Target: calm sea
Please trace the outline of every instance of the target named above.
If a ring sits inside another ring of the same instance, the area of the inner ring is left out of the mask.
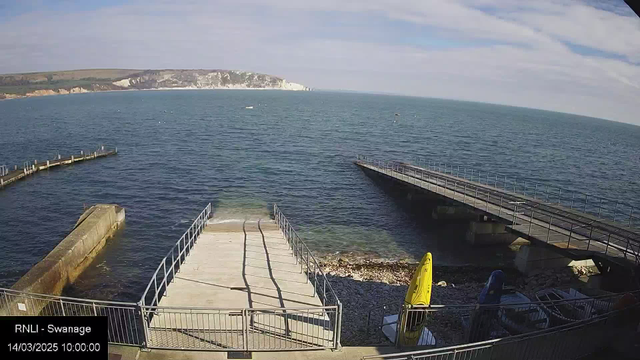
[[[416,156],[453,164],[583,191],[640,205],[640,127],[573,115],[504,106],[420,98],[328,92],[239,91],[182,91],[96,93],[0,101],[0,164],[10,165],[93,149],[100,145],[117,146],[120,155],[38,174],[0,191],[0,286],[9,287],[43,257],[70,231],[86,204],[116,203],[126,208],[126,226],[67,293],[78,296],[137,301],[159,261],[207,203],[212,201],[218,213],[231,218],[247,213],[267,217],[271,205],[276,201],[314,251],[323,254],[350,252],[389,259],[418,258],[426,251],[432,251],[436,264],[506,263],[513,254],[506,248],[471,249],[464,243],[459,226],[443,226],[409,210],[352,164],[358,153],[390,160],[410,160]]]

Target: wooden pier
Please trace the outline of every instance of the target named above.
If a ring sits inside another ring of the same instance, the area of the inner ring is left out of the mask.
[[[117,148],[110,150],[105,150],[104,145],[97,150],[92,152],[87,152],[81,151],[80,154],[72,155],[65,157],[58,155],[58,157],[52,160],[40,161],[35,160],[33,163],[25,163],[21,169],[16,164],[13,170],[9,170],[6,166],[0,166],[0,189],[21,179],[23,179],[37,172],[59,166],[72,164],[78,162],[86,161],[117,154]]]

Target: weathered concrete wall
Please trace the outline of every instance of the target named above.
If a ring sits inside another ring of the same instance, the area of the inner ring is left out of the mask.
[[[528,273],[535,269],[551,268],[555,268],[571,266],[585,266],[590,267],[595,266],[594,262],[590,259],[582,260],[573,260],[544,247],[538,246],[522,246],[516,255],[515,264],[516,268],[523,273]]]
[[[506,231],[506,228],[504,224],[489,221],[485,222],[471,221],[465,236],[467,242],[472,245],[494,245],[498,244],[515,245],[520,245],[529,244],[529,241],[519,238],[518,236]]]
[[[107,240],[123,222],[125,217],[125,210],[119,206],[108,204],[99,204],[91,207],[81,216],[73,231],[64,239],[41,261],[37,264],[14,285],[11,289],[27,292],[54,295],[59,295],[66,284],[74,281],[103,247]]]

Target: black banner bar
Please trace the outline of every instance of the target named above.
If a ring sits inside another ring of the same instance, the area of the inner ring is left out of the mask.
[[[16,359],[23,357],[30,359],[50,359],[54,358],[69,359],[108,359],[108,320],[106,316],[0,316],[0,359]]]

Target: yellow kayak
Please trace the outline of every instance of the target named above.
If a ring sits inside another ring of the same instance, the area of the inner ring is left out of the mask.
[[[427,306],[430,304],[432,287],[432,254],[429,252],[424,255],[413,276],[409,287],[405,297],[405,308],[409,309],[414,305],[420,305]],[[400,327],[400,345],[405,346],[415,346],[417,345],[426,323],[426,312],[410,312],[405,311],[402,317]]]

